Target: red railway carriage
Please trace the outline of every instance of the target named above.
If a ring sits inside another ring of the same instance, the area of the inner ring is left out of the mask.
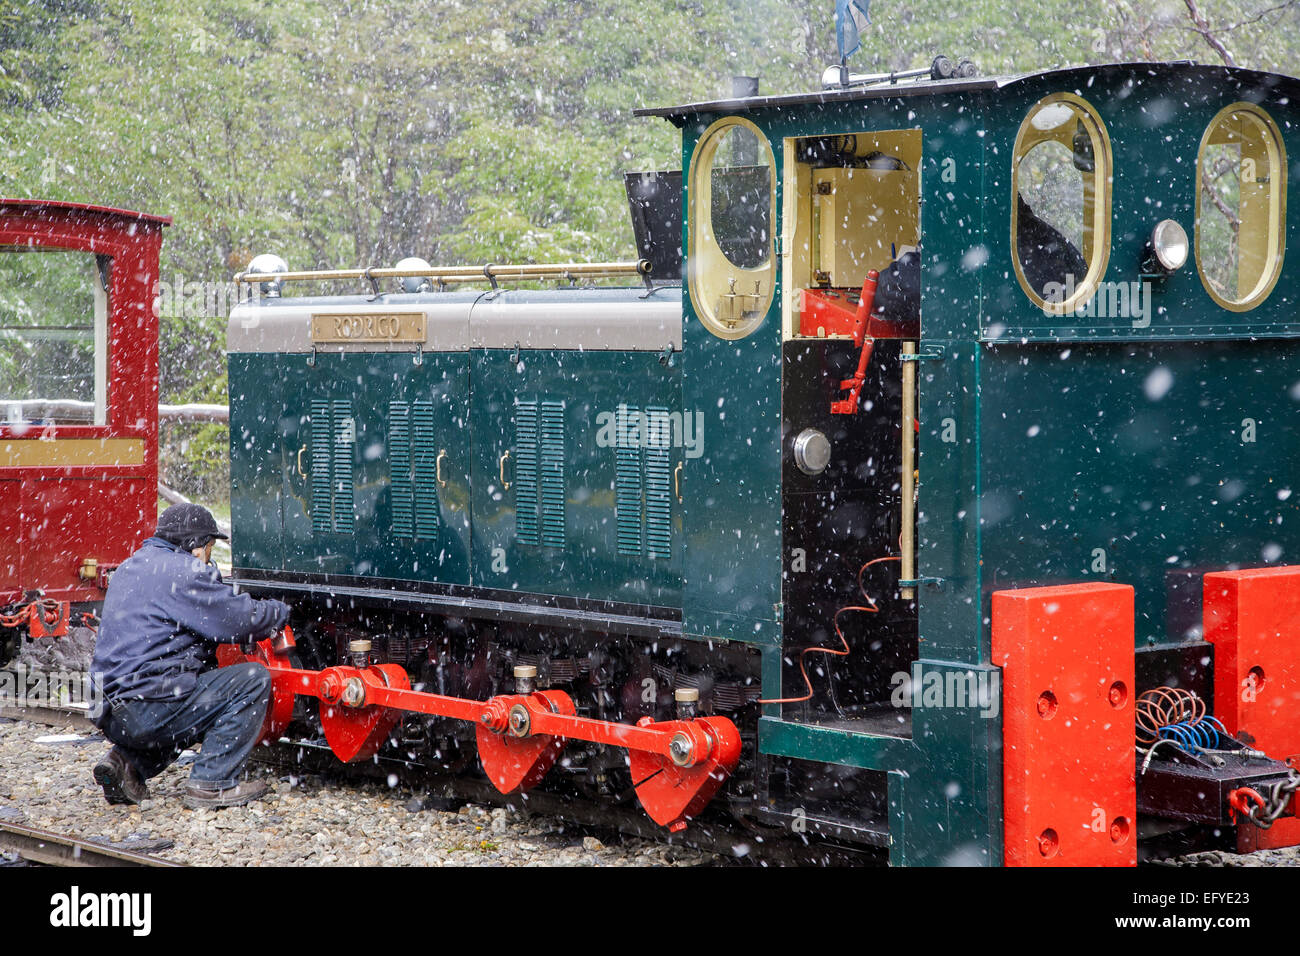
[[[102,601],[108,574],[152,530],[156,515],[158,408],[158,320],[154,306],[162,232],[169,218],[91,205],[33,200],[0,199],[0,609],[11,608],[38,587],[67,614],[67,604]]]

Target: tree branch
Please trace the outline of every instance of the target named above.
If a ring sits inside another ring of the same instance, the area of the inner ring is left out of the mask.
[[[1227,66],[1233,67],[1237,66],[1236,60],[1223,44],[1210,30],[1208,22],[1199,10],[1196,0],[1185,0],[1195,31],[1200,34],[1209,46],[1217,53]]]
[[[1220,30],[1221,33],[1229,33],[1241,27],[1259,22],[1267,15],[1278,11],[1294,7],[1300,2],[1300,0],[1287,0],[1274,6],[1263,10],[1253,17],[1236,23]]]

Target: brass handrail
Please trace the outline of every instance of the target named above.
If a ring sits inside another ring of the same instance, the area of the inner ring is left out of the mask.
[[[650,261],[643,259],[632,261],[593,263],[537,264],[468,266],[422,269],[375,268],[299,271],[272,273],[240,272],[234,278],[235,283],[352,280],[359,279],[373,281],[388,278],[428,278],[438,285],[445,285],[478,282],[493,282],[497,280],[530,281],[635,276],[644,278],[650,274]]]

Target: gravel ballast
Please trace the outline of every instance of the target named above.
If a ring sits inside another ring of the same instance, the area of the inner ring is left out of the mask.
[[[334,781],[317,776],[289,777],[253,763],[250,776],[265,780],[273,790],[268,797],[243,807],[193,811],[183,808],[180,794],[190,769],[182,762],[148,782],[152,797],[137,807],[109,806],[92,777],[92,769],[110,748],[100,735],[0,717],[0,820],[113,844],[138,852],[163,840],[173,845],[154,854],[177,863],[200,866],[697,866],[729,863],[726,859],[691,849],[629,837],[604,841],[562,822],[503,808],[466,804],[453,813],[434,809],[410,812],[410,790],[372,782]]]
[[[285,776],[261,764],[251,763],[251,775],[270,784],[272,794],[245,807],[192,811],[182,807],[181,790],[190,771],[186,757],[149,782],[152,797],[137,807],[109,806],[92,778],[92,769],[110,747],[99,734],[0,717],[0,820],[95,840],[193,866],[500,866],[511,867],[660,866],[693,867],[735,864],[736,860],[676,845],[605,833],[605,841],[562,821],[505,808],[466,804],[453,811],[427,809],[411,812],[412,792],[380,782],[333,779],[317,775]],[[1159,861],[1165,865],[1209,867],[1271,867],[1300,865],[1300,847],[1242,855],[1212,850]],[[169,841],[172,845],[155,851],[150,848]]]

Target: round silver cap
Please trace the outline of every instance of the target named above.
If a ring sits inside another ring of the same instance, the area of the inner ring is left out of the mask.
[[[819,430],[810,428],[801,432],[796,438],[794,444],[794,457],[797,467],[805,474],[815,476],[821,474],[829,464],[831,453],[831,445],[826,436]]]

